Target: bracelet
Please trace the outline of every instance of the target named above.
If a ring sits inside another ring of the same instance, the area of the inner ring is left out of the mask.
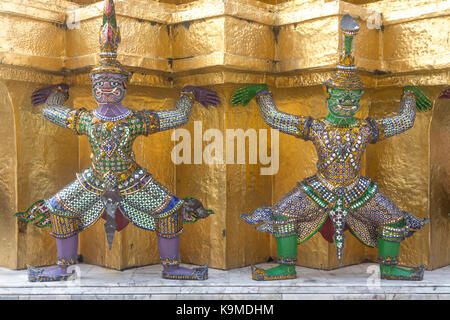
[[[194,93],[190,91],[181,91],[181,96],[184,96],[189,98],[194,101],[196,100],[195,97]]]
[[[170,257],[166,258],[160,257],[160,263],[164,266],[176,266],[180,264],[181,262],[179,258],[178,257],[168,258]]]
[[[56,265],[61,266],[69,266],[73,265],[77,263],[77,259],[73,258],[60,258],[56,263]]]
[[[402,98],[406,95],[410,96],[414,96],[412,97],[417,98],[417,94],[414,91],[408,90],[407,89],[403,91]]]
[[[55,93],[60,92],[64,94],[66,101],[69,97],[69,93],[68,90],[63,88],[64,87],[58,86],[54,89],[53,90]]]
[[[304,139],[307,140],[309,140],[309,136],[311,127],[312,121],[313,120],[311,116],[307,116],[307,117],[304,123],[304,126],[302,134]],[[306,133],[305,131],[306,129]]]
[[[66,120],[67,127],[74,130],[76,134],[80,134],[79,130],[78,129],[80,118],[80,117],[82,113],[87,111],[87,109],[85,108],[81,108],[71,112],[69,117]]]
[[[260,95],[265,94],[269,94],[269,95],[271,94],[270,91],[266,90],[259,90],[258,92],[257,90],[256,97],[257,98],[259,98]]]

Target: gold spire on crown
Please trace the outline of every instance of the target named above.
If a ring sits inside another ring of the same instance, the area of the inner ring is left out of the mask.
[[[360,28],[359,24],[348,14],[345,14],[341,20],[340,25],[343,34],[342,38],[343,42],[343,48],[339,60],[335,74],[323,84],[328,88],[346,89],[363,89],[363,84],[356,73],[356,67],[354,64],[354,40]]]
[[[91,70],[91,76],[98,73],[104,73],[109,72],[123,75],[125,77],[129,77],[130,73],[126,71],[117,59],[117,50],[121,40],[120,31],[116,21],[114,0],[105,0],[104,2],[102,27],[101,25],[99,32],[100,62]]]

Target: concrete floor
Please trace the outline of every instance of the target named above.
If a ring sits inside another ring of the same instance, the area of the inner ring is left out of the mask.
[[[328,300],[345,299],[437,299],[450,300],[450,266],[431,271],[425,271],[424,281],[392,281],[379,279],[379,269],[376,264],[366,263],[328,271],[324,271],[300,267],[296,267],[298,278],[291,280],[260,282],[251,279],[250,267],[235,269],[226,271],[213,269],[209,269],[209,279],[204,281],[190,281],[166,280],[161,278],[161,265],[155,265],[120,271],[112,270],[93,265],[81,264],[74,267],[78,275],[76,280],[61,282],[33,283],[28,282],[25,270],[18,271],[0,268],[0,299],[12,300],[31,299],[61,299],[66,300],[93,299],[130,299],[199,300],[203,299],[214,300],[261,300],[324,299]],[[261,264],[260,267],[267,268],[275,264]]]

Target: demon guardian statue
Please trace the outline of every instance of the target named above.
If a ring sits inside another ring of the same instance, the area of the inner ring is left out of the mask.
[[[174,109],[166,111],[156,111],[152,110],[134,111],[120,104],[125,95],[126,85],[130,75],[116,59],[118,46],[120,41],[120,33],[116,21],[114,2],[110,0],[104,2],[103,22],[99,34],[100,51],[100,63],[91,70],[92,91],[98,106],[95,110],[75,109],[64,106],[64,102],[68,99],[68,86],[63,84],[45,88],[35,91],[32,96],[32,104],[37,105],[44,103],[43,114],[46,119],[58,125],[72,130],[79,135],[86,135],[92,151],[91,155],[92,163],[90,167],[77,175],[75,180],[50,198],[36,202],[27,211],[15,213],[19,219],[31,222],[38,227],[51,227],[51,233],[56,239],[58,257],[57,266],[46,270],[28,267],[29,281],[57,281],[66,280],[72,277],[72,273],[68,273],[67,267],[77,262],[78,234],[101,219],[105,219],[105,229],[109,246],[111,248],[115,231],[120,231],[130,222],[142,229],[156,231],[158,238],[158,244],[163,270],[162,276],[167,279],[206,280],[208,273],[207,265],[192,269],[180,267],[179,241],[183,222],[194,222],[200,218],[205,218],[213,212],[204,208],[200,201],[192,198],[180,199],[157,181],[143,168],[136,163],[132,149],[135,138],[141,135],[145,136],[181,126],[188,122],[194,100],[205,106],[219,104],[219,99],[215,92],[199,87],[187,86],[181,92],[181,96]]]
[[[258,230],[271,233],[276,239],[279,266],[266,270],[252,266],[252,277],[256,280],[273,280],[296,278],[295,264],[298,245],[305,241],[318,231],[329,218],[334,228],[333,238],[339,263],[341,262],[344,243],[344,232],[347,227],[365,245],[378,248],[378,257],[382,279],[422,280],[425,266],[402,268],[398,266],[399,249],[401,241],[423,227],[429,219],[420,219],[408,212],[401,210],[384,195],[370,178],[361,176],[361,159],[368,144],[377,142],[401,133],[413,127],[416,109],[420,111],[428,110],[431,106],[430,102],[417,88],[409,86],[404,88],[399,111],[395,115],[383,118],[358,119],[353,117],[359,108],[360,97],[363,93],[363,84],[355,73],[354,58],[354,39],[360,27],[348,13],[339,23],[343,33],[343,51],[335,74],[325,83],[329,114],[323,119],[314,119],[309,116],[298,116],[280,112],[265,84],[249,85],[236,91],[232,97],[232,104],[246,106],[255,96],[264,120],[269,126],[287,134],[312,142],[316,149],[318,157],[316,174],[301,181],[287,194],[272,207],[260,207],[250,215],[243,214],[241,217],[248,223],[254,225],[259,224]]]

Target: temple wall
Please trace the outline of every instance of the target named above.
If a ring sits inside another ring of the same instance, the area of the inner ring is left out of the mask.
[[[2,164],[0,167],[0,190],[3,190],[0,194],[0,215],[1,219],[0,228],[0,260],[2,265],[12,268],[17,268],[17,220],[10,214],[17,209],[17,161],[16,138],[16,133],[15,112],[8,89],[4,83],[0,81],[0,135],[2,138],[2,143],[0,147],[0,160]]]
[[[406,241],[401,253],[401,262],[415,265],[426,263],[430,269],[450,263],[448,228],[448,194],[442,191],[446,168],[440,164],[444,160],[438,151],[439,142],[448,139],[443,105],[438,105],[437,95],[449,84],[450,64],[448,41],[449,8],[447,1],[334,1],[222,0],[178,1],[124,0],[116,3],[117,20],[123,34],[118,59],[134,73],[124,104],[135,109],[168,109],[174,106],[181,88],[187,84],[206,86],[218,92],[222,103],[216,108],[205,108],[195,103],[191,120],[184,128],[194,137],[200,120],[203,131],[217,129],[225,135],[227,129],[269,129],[262,120],[254,100],[246,107],[231,105],[230,100],[233,91],[247,83],[267,83],[281,111],[317,117],[326,115],[325,98],[321,84],[330,77],[337,63],[340,47],[339,18],[349,12],[361,25],[355,48],[355,61],[366,88],[361,103],[360,117],[387,115],[397,111],[402,87],[411,84],[420,87],[437,104],[432,112],[418,114],[414,128],[400,136],[369,146],[364,161],[363,173],[379,183],[381,190],[403,209],[422,217],[431,217],[432,223]],[[31,107],[30,96],[36,88],[63,82],[70,84],[70,106],[91,109],[96,107],[90,89],[89,70],[98,60],[98,29],[100,25],[102,2],[91,1],[9,0],[0,3],[0,20],[4,26],[0,32],[0,79],[2,135],[6,141],[0,148],[0,157],[7,164],[2,168],[0,206],[0,265],[12,268],[24,268],[27,264],[40,265],[53,264],[56,253],[55,243],[48,233],[10,217],[16,211],[26,210],[35,201],[52,195],[72,180],[75,174],[89,165],[89,151],[85,137],[79,137],[44,120],[38,107]],[[187,262],[227,269],[266,261],[275,255],[275,243],[270,237],[245,224],[238,216],[259,207],[272,205],[295,186],[296,181],[314,173],[316,156],[312,144],[283,134],[279,134],[279,170],[273,175],[261,175],[260,170],[268,166],[259,163],[247,164],[173,164],[170,154],[174,145],[169,131],[138,139],[134,148],[138,162],[180,197],[194,196],[216,213],[206,220],[186,225],[181,244],[182,259]],[[155,235],[130,225],[115,237],[112,251],[108,250],[102,222],[97,224],[80,236],[80,250],[85,262],[121,269],[155,263],[159,261]],[[298,265],[328,270],[337,267],[334,247],[317,234],[298,248]],[[348,233],[344,253],[344,265],[376,259],[375,250],[366,248]],[[229,151],[224,140],[224,158]],[[203,149],[209,142],[203,141]]]
[[[450,122],[448,110],[450,103],[449,99],[439,99],[435,101],[435,106],[431,119],[429,140],[430,144],[430,201],[431,229],[430,248],[430,264],[432,268],[436,268],[448,265],[450,257],[450,221],[449,217],[450,211],[450,161],[448,161],[450,152]]]
[[[30,95],[39,85],[17,81],[8,81],[7,84],[13,104],[17,111],[16,141],[17,145],[17,211],[24,211],[36,201],[51,196],[74,179],[74,174],[78,169],[78,139],[73,133],[50,123],[43,118],[40,107],[31,106]],[[18,265],[23,266],[27,264],[50,264],[54,262],[55,240],[49,238],[47,229],[39,229],[18,221],[17,243],[18,251]]]

